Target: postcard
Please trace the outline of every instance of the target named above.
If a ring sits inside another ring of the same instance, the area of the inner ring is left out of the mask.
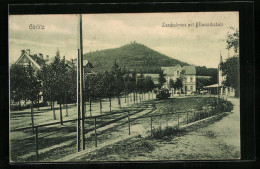
[[[9,15],[9,80],[10,84],[9,141],[10,162],[16,163],[25,162],[85,162],[124,161],[199,160],[236,160],[241,158],[240,123],[239,34],[239,11],[222,11],[220,12],[181,12],[137,13],[63,14],[19,15]]]

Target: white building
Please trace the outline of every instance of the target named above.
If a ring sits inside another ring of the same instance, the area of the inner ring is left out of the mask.
[[[196,91],[196,70],[195,66],[180,66],[178,63],[178,65],[170,67],[163,67],[160,69],[164,70],[164,74],[166,74],[165,79],[166,77],[166,82],[164,86],[162,87],[166,88],[171,89],[170,84],[170,80],[172,79],[175,83],[178,77],[183,79],[183,88],[182,88],[184,93],[189,94]]]

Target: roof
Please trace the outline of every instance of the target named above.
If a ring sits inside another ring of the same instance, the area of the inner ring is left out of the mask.
[[[204,88],[212,88],[221,87],[217,84],[212,84],[214,85],[204,86]]]
[[[170,75],[175,73],[173,72],[175,71],[181,71],[181,67],[178,63],[177,65],[169,67],[163,67],[160,69],[164,70],[164,74]]]
[[[67,65],[72,68],[75,66],[72,61],[68,60],[66,60]]]
[[[42,64],[42,62],[40,58],[35,58],[38,56],[33,56],[28,54],[25,50],[22,50],[22,53],[18,60],[15,62],[18,63],[25,57],[27,57],[30,61],[33,65],[34,64],[37,69],[40,69]]]
[[[25,57],[26,57],[39,69],[45,64],[49,65],[50,64],[54,62],[55,58],[56,57],[50,57],[46,59],[45,60],[41,58],[35,54],[36,55],[29,55],[27,51],[23,50],[22,49],[22,53],[20,57],[16,62],[17,63],[21,62],[19,61],[21,60]],[[69,60],[66,60],[66,62],[71,69],[74,65],[75,67],[75,59],[73,59],[73,62]]]
[[[186,75],[196,75],[196,70],[195,66],[185,66],[181,67],[178,63],[178,65],[170,67],[164,67],[160,68],[165,71],[163,72],[168,75],[170,75],[174,74],[174,71],[184,71],[182,72]]]
[[[37,56],[38,55],[29,55],[41,68],[45,63],[45,61]]]
[[[196,74],[196,70],[195,66],[183,66],[184,74],[189,75],[191,75]]]

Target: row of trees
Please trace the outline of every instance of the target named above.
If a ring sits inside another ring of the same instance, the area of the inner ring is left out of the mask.
[[[38,102],[42,97],[44,102],[50,102],[50,105],[53,110],[53,118],[56,119],[54,104],[56,101],[60,106],[60,117],[62,122],[62,104],[66,104],[66,116],[68,116],[67,103],[76,103],[77,90],[76,86],[77,76],[76,66],[69,66],[66,62],[65,57],[61,58],[58,55],[50,65],[44,64],[41,70],[35,71],[32,64],[30,62],[27,66],[16,64],[12,65],[10,71],[10,88],[11,100],[14,102],[18,102],[21,107],[21,101],[31,101],[32,110],[31,112],[33,125],[33,105]],[[119,106],[121,107],[120,97],[124,94],[126,100],[130,93],[134,93],[134,103],[137,99],[137,93],[139,93],[139,97],[145,93],[152,91],[155,87],[151,77],[144,77],[143,73],[138,75],[136,71],[131,71],[125,68],[120,67],[117,62],[115,62],[110,71],[100,73],[95,73],[91,72],[92,65],[88,64],[84,67],[85,75],[84,98],[83,96],[84,102],[90,101],[90,111],[91,109],[91,101],[94,99],[100,99],[100,110],[102,113],[102,98],[109,98],[110,102],[110,112],[111,110],[111,98],[117,96]]]
[[[120,67],[115,61],[110,71],[106,71],[103,73],[99,73],[95,74],[90,72],[89,69],[85,69],[86,76],[85,87],[85,93],[86,93],[84,102],[89,101],[91,106],[91,99],[99,99],[100,103],[100,110],[102,113],[102,98],[109,98],[110,106],[110,112],[111,110],[111,97],[118,97],[118,104],[121,109],[121,102],[120,98],[123,94],[125,98],[125,103],[128,98],[130,93],[133,93],[134,96],[130,98],[132,102],[132,99],[135,103],[137,99],[137,93],[141,94],[143,99],[143,94],[151,92],[155,87],[155,86],[151,77],[144,77],[143,72],[138,75],[136,71],[131,71],[125,68]]]

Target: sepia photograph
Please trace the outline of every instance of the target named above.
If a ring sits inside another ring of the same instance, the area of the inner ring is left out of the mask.
[[[151,161],[202,160],[241,160],[240,119],[240,98],[239,11],[222,11],[220,12],[168,12],[146,13],[121,13],[14,15],[9,15],[8,19],[9,25],[9,119],[9,154],[11,163],[36,162],[78,162]]]

